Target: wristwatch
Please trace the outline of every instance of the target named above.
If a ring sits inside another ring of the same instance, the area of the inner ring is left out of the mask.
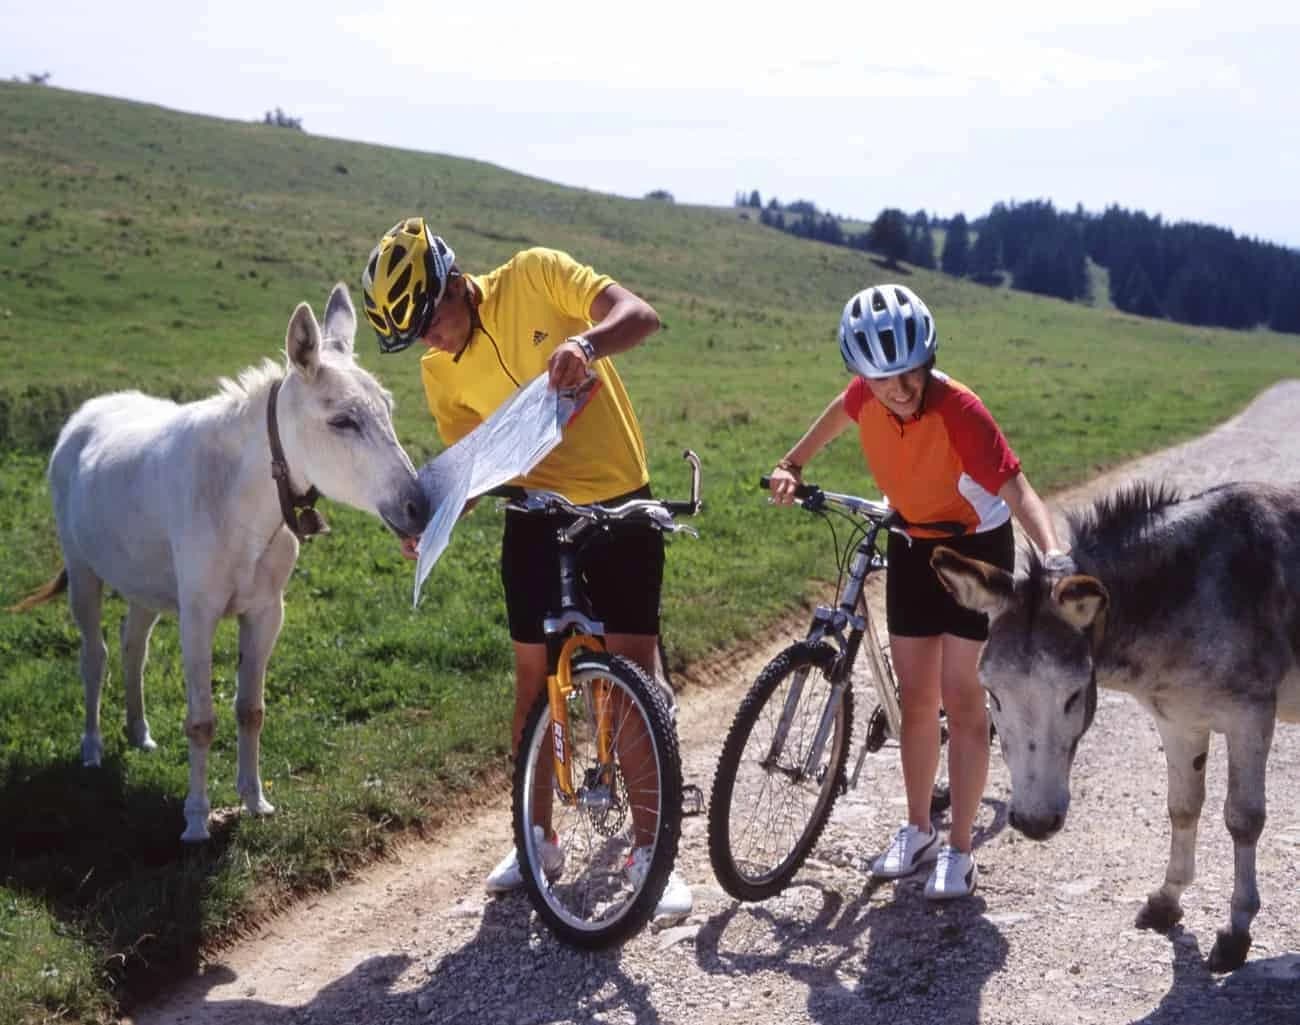
[[[594,345],[584,336],[583,335],[572,336],[569,340],[577,344],[582,351],[588,365],[596,360],[596,353]]]

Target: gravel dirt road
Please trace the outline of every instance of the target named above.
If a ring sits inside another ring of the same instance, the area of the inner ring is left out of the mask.
[[[1149,717],[1127,696],[1103,691],[1094,727],[1079,746],[1070,819],[1062,833],[1043,845],[1024,839],[1005,824],[1009,777],[996,751],[978,829],[982,885],[973,898],[936,907],[921,897],[922,875],[896,884],[871,884],[863,864],[889,837],[904,813],[896,747],[869,756],[859,788],[846,794],[806,868],[786,893],[763,904],[737,905],[711,879],[703,817],[687,819],[679,866],[696,891],[696,911],[679,927],[642,933],[620,950],[593,954],[564,948],[536,921],[524,896],[485,898],[481,879],[510,844],[508,801],[504,792],[432,842],[407,846],[396,860],[374,866],[362,879],[296,907],[128,1020],[137,1025],[301,1023],[672,1023],[858,1023],[1141,1023],[1145,1025],[1300,1024],[1300,725],[1279,725],[1270,759],[1268,820],[1258,851],[1261,904],[1248,965],[1227,977],[1211,976],[1201,963],[1226,917],[1232,881],[1232,848],[1221,818],[1227,768],[1221,738],[1211,746],[1208,794],[1198,848],[1198,879],[1184,896],[1185,920],[1171,935],[1137,931],[1132,922],[1145,896],[1162,879],[1168,844],[1163,755]],[[1066,509],[1133,478],[1171,481],[1188,492],[1231,479],[1300,480],[1300,386],[1300,379],[1274,386],[1236,418],[1205,437],[1126,465],[1051,501]],[[708,789],[721,741],[739,699],[763,663],[805,629],[802,614],[739,650],[690,668],[680,716],[686,776]]]

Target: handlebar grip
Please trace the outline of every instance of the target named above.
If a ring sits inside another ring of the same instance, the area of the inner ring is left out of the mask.
[[[517,485],[505,484],[487,490],[484,495],[509,500],[521,500],[527,497],[526,489]]]
[[[795,493],[795,497],[799,499],[807,499],[812,498],[821,493],[821,488],[813,484],[800,483],[796,486]],[[770,475],[762,475],[760,479],[759,485],[762,490],[770,490],[771,479]]]
[[[699,504],[688,500],[666,500],[661,504],[673,515],[695,515],[699,510]]]

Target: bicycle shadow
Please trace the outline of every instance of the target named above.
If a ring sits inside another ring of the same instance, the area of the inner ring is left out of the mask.
[[[662,1020],[651,1001],[650,985],[636,981],[621,967],[622,947],[599,951],[580,950],[559,941],[533,913],[531,903],[521,891],[486,901],[476,932],[465,944],[428,965],[429,979],[415,993],[418,1009],[432,1021],[476,1021],[493,1011],[498,1019],[504,1009],[513,1025],[535,1025],[591,1019],[595,1015],[632,1012],[638,1025]],[[503,974],[501,964],[510,963],[511,971]]]
[[[1227,976],[1216,976],[1207,969],[1196,936],[1179,925],[1169,932],[1173,963],[1173,983],[1159,1004],[1146,1015],[1132,1021],[1130,1025],[1300,1025],[1300,953],[1293,953],[1249,962]]]
[[[404,995],[393,993],[392,985],[409,967],[412,959],[404,955],[383,955],[369,958],[319,991],[309,1003],[297,1006],[274,1004],[246,997],[223,1000],[209,1000],[207,995],[213,989],[234,984],[240,979],[237,973],[222,964],[211,967],[185,984],[184,1005],[179,1011],[171,1001],[139,1008],[139,1018],[129,1014],[122,1020],[129,1025],[145,1025],[154,1020],[193,1020],[208,1025],[283,1025],[300,1022],[386,1021],[394,1016],[395,1005],[407,999]]]
[[[758,905],[737,904],[708,920],[697,938],[696,955],[700,967],[711,974],[744,976],[777,970],[807,987],[807,1012],[813,1020],[831,1025],[848,1025],[875,1019],[877,1012],[897,1025],[940,1020],[958,1025],[978,1025],[982,986],[1005,964],[1010,944],[984,915],[985,903],[979,896],[939,905],[923,898],[923,876],[895,883],[868,881],[859,896],[849,900],[816,879],[799,878],[783,895]],[[883,902],[875,897],[885,887],[893,887],[892,898]],[[809,898],[821,901],[810,919],[806,913]]]

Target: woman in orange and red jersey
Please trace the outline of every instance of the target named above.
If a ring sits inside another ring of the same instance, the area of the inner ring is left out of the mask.
[[[978,676],[978,658],[988,634],[988,617],[961,607],[942,585],[928,560],[939,543],[1011,571],[1015,561],[1013,515],[1056,573],[1071,571],[1070,557],[1060,550],[1051,515],[1021,470],[1020,463],[991,415],[973,391],[934,368],[938,337],[933,317],[919,297],[906,287],[888,284],[863,289],[846,304],[838,331],[841,354],[854,379],[837,395],[771,473],[773,501],[792,504],[805,464],[835,437],[856,425],[868,466],[888,502],[910,523],[960,522],[967,532],[956,538],[921,529],[909,529],[909,538],[889,535],[886,601],[892,659],[900,687],[903,722],[900,745],[909,816],[885,851],[871,863],[876,877],[899,879],[934,861],[925,896],[941,900],[970,894],[976,886],[977,870],[971,851],[973,823],[988,775],[989,731],[985,700]],[[947,712],[952,825],[945,845],[930,821],[930,800],[940,758],[939,706]]]

